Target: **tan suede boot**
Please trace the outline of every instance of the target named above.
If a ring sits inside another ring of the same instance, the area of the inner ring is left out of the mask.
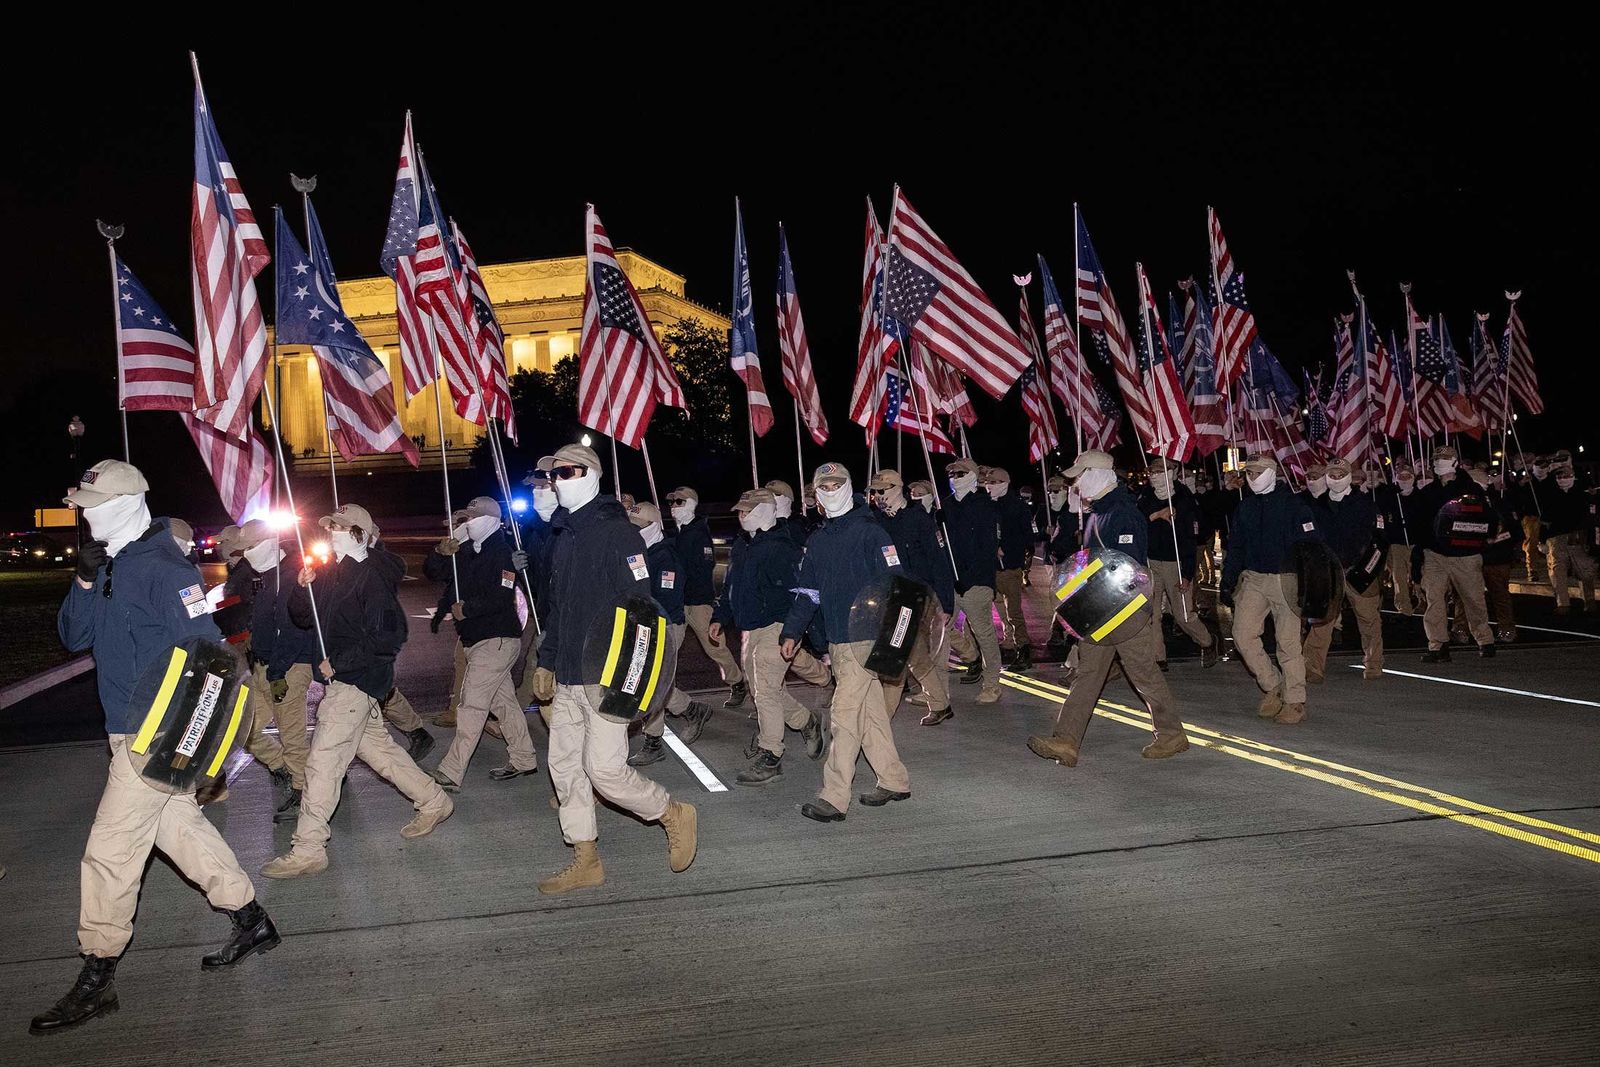
[[[1281,685],[1265,695],[1258,708],[1258,716],[1265,719],[1275,718],[1284,708],[1283,691]]]
[[[1186,734],[1180,732],[1175,734],[1159,735],[1149,744],[1142,749],[1142,756],[1147,759],[1162,759],[1177,755],[1190,747]]]
[[[1078,747],[1068,739],[1054,736],[1031,736],[1026,744],[1035,754],[1047,759],[1052,759],[1067,767],[1075,767],[1079,757]]]
[[[1307,716],[1304,703],[1287,704],[1283,710],[1275,716],[1274,721],[1283,724],[1297,724],[1303,722]]]
[[[680,873],[688,869],[695,857],[697,850],[697,809],[691,804],[672,801],[660,821],[666,831],[669,847],[669,862],[673,872]]]
[[[578,889],[598,887],[604,884],[604,869],[598,854],[596,842],[592,841],[574,842],[574,858],[570,865],[558,874],[537,883],[537,888],[540,893],[551,895],[567,893]]]

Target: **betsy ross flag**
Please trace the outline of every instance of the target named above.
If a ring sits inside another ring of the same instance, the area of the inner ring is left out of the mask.
[[[924,438],[930,451],[951,454],[955,451],[953,444],[938,424],[930,405],[926,383],[922,375],[918,375],[918,388],[913,392],[899,368],[893,366],[886,368],[884,382],[883,423],[886,429],[898,429]]]
[[[194,392],[197,418],[242,441],[249,438],[253,405],[261,387],[267,350],[265,325],[253,278],[271,261],[268,247],[216,131],[195,65],[194,126],[194,177],[191,200],[190,248],[197,359]]]
[[[1019,336],[1030,355],[1030,363],[1019,379],[1021,403],[1028,420],[1030,451],[1030,460],[1037,461],[1060,443],[1054,412],[1047,388],[1039,373],[1043,358],[1031,316],[1026,287],[1032,276],[1016,278],[1019,284]]]
[[[1191,278],[1179,283],[1185,295],[1183,346],[1179,362],[1183,368],[1183,383],[1195,429],[1195,455],[1203,458],[1224,444],[1227,438],[1224,403],[1217,386],[1212,323],[1212,309],[1203,288]]]
[[[731,369],[746,387],[750,422],[756,436],[762,436],[772,428],[774,415],[761,372],[754,322],[753,292],[747,248],[743,232],[741,207],[736,197],[736,226],[735,237],[732,305],[732,320],[729,337]]]
[[[886,255],[884,296],[888,313],[902,325],[910,338],[923,342],[934,356],[950,364],[996,399],[1003,397],[1031,361],[1019,338],[947,246],[936,235],[897,187],[891,215]]]
[[[118,308],[118,329],[119,407],[126,411],[167,410],[189,412],[193,411],[196,368],[196,352],[119,256],[115,260]]]
[[[1211,259],[1214,278],[1219,292],[1213,327],[1219,389],[1224,389],[1246,370],[1249,350],[1257,335],[1257,325],[1245,292],[1243,275],[1232,258],[1215,210],[1208,206],[1207,211]]]
[[[1507,369],[1511,392],[1523,405],[1529,415],[1541,414],[1544,410],[1527,336],[1517,305],[1521,292],[1509,293],[1505,294],[1510,304],[1507,323],[1502,341],[1502,363]]]
[[[1129,337],[1081,213],[1075,209],[1078,248],[1077,289],[1079,324],[1089,330],[1100,358],[1113,364],[1117,382],[1138,440],[1147,443],[1156,439],[1155,417],[1140,374],[1139,364],[1129,342]]]
[[[457,291],[461,301],[463,320],[466,324],[480,388],[488,417],[500,420],[508,437],[515,443],[518,437],[505,356],[504,336],[471,248],[460,229],[452,219],[451,228],[460,270],[457,280]]]
[[[795,400],[801,417],[816,445],[823,445],[827,440],[828,428],[811,362],[808,344],[784,228],[780,222],[779,231],[779,258],[777,280],[777,317],[783,380],[787,390]]]
[[[1161,326],[1161,316],[1143,266],[1140,262],[1136,267],[1136,278],[1140,307],[1139,332],[1137,356],[1154,417],[1155,434],[1144,442],[1150,453],[1183,463],[1187,463],[1193,453],[1194,424],[1174,362]]]
[[[417,446],[402,430],[396,411],[393,384],[387,372],[341,307],[333,269],[316,215],[307,200],[307,218],[311,255],[302,249],[281,211],[276,213],[276,343],[311,346],[316,354],[327,411],[327,426],[332,441],[346,459],[389,452],[400,452],[414,468],[420,463]]]
[[[636,292],[618,263],[607,233],[592,204],[586,206],[586,248],[587,266],[580,350],[579,417],[582,423],[636,449],[640,447],[657,402],[686,409],[682,387],[648,321]]]
[[[1481,439],[1483,427],[1470,394],[1470,381],[1464,371],[1442,313],[1436,319],[1442,360],[1445,364],[1444,388],[1447,395],[1450,414],[1447,426],[1450,431]]]

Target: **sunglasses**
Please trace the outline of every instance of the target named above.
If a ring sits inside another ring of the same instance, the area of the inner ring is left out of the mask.
[[[581,477],[587,474],[589,469],[586,465],[568,464],[554,466],[550,472],[554,479],[563,481]]]
[[[669,504],[669,507],[679,507],[690,503],[689,498],[673,497],[669,497],[666,502]]]

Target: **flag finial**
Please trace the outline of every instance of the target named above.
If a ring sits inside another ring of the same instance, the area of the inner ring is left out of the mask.
[[[305,178],[301,178],[291,173],[291,183],[296,190],[303,194],[309,194],[315,190],[317,183],[317,179],[315,175]]]
[[[105,238],[108,242],[113,242],[122,237],[125,231],[125,227],[121,225],[112,225],[98,219],[96,221],[97,228],[101,236]]]

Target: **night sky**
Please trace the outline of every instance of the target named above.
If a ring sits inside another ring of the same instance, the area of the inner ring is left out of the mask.
[[[1344,270],[1355,269],[1383,330],[1401,326],[1399,281],[1411,281],[1422,313],[1442,311],[1464,355],[1475,308],[1504,324],[1504,289],[1524,289],[1523,308],[1548,413],[1520,424],[1529,448],[1595,442],[1588,418],[1585,283],[1594,234],[1593,81],[1584,35],[1510,11],[1492,18],[1402,21],[1345,7],[1295,5],[1219,23],[1215,4],[1183,11],[998,16],[991,4],[944,12],[922,5],[910,25],[852,8],[738,27],[741,37],[717,38],[682,7],[644,50],[594,38],[595,26],[533,22],[510,48],[437,40],[432,78],[404,75],[405,46],[372,37],[299,63],[323,34],[268,27],[249,43],[197,45],[211,110],[263,228],[274,203],[293,204],[289,173],[318,175],[317,206],[341,277],[376,275],[405,109],[409,107],[446,211],[457,218],[484,262],[582,253],[583,204],[594,201],[613,238],[688,276],[690,298],[720,308],[729,302],[733,195],[743,197],[768,390],[782,395],[771,299],[778,221],[785,221],[824,402],[836,435],[859,438],[844,414],[854,361],[865,196],[886,213],[896,181],[1009,317],[1016,315],[1015,274],[1044,252],[1063,287],[1072,273],[1071,204],[1079,201],[1126,317],[1133,307],[1135,260],[1144,261],[1160,300],[1179,278],[1207,271],[1205,206],[1216,205],[1268,343],[1291,370],[1331,359],[1331,316],[1354,306]],[[108,270],[96,216],[127,226],[120,251],[170,313],[190,321],[187,231],[192,164],[191,79],[183,41],[73,56],[70,78],[14,60],[4,74],[8,106],[3,324],[0,334],[0,440],[10,475],[0,496],[0,524],[19,524],[36,504],[54,502],[72,470],[64,424],[76,412],[91,425],[84,460],[118,454]],[[204,474],[171,414],[134,416],[135,453],[161,452],[157,491]],[[1015,398],[981,406],[974,446],[982,460],[1022,467],[1026,436]],[[788,396],[780,395],[771,454],[790,472]]]

